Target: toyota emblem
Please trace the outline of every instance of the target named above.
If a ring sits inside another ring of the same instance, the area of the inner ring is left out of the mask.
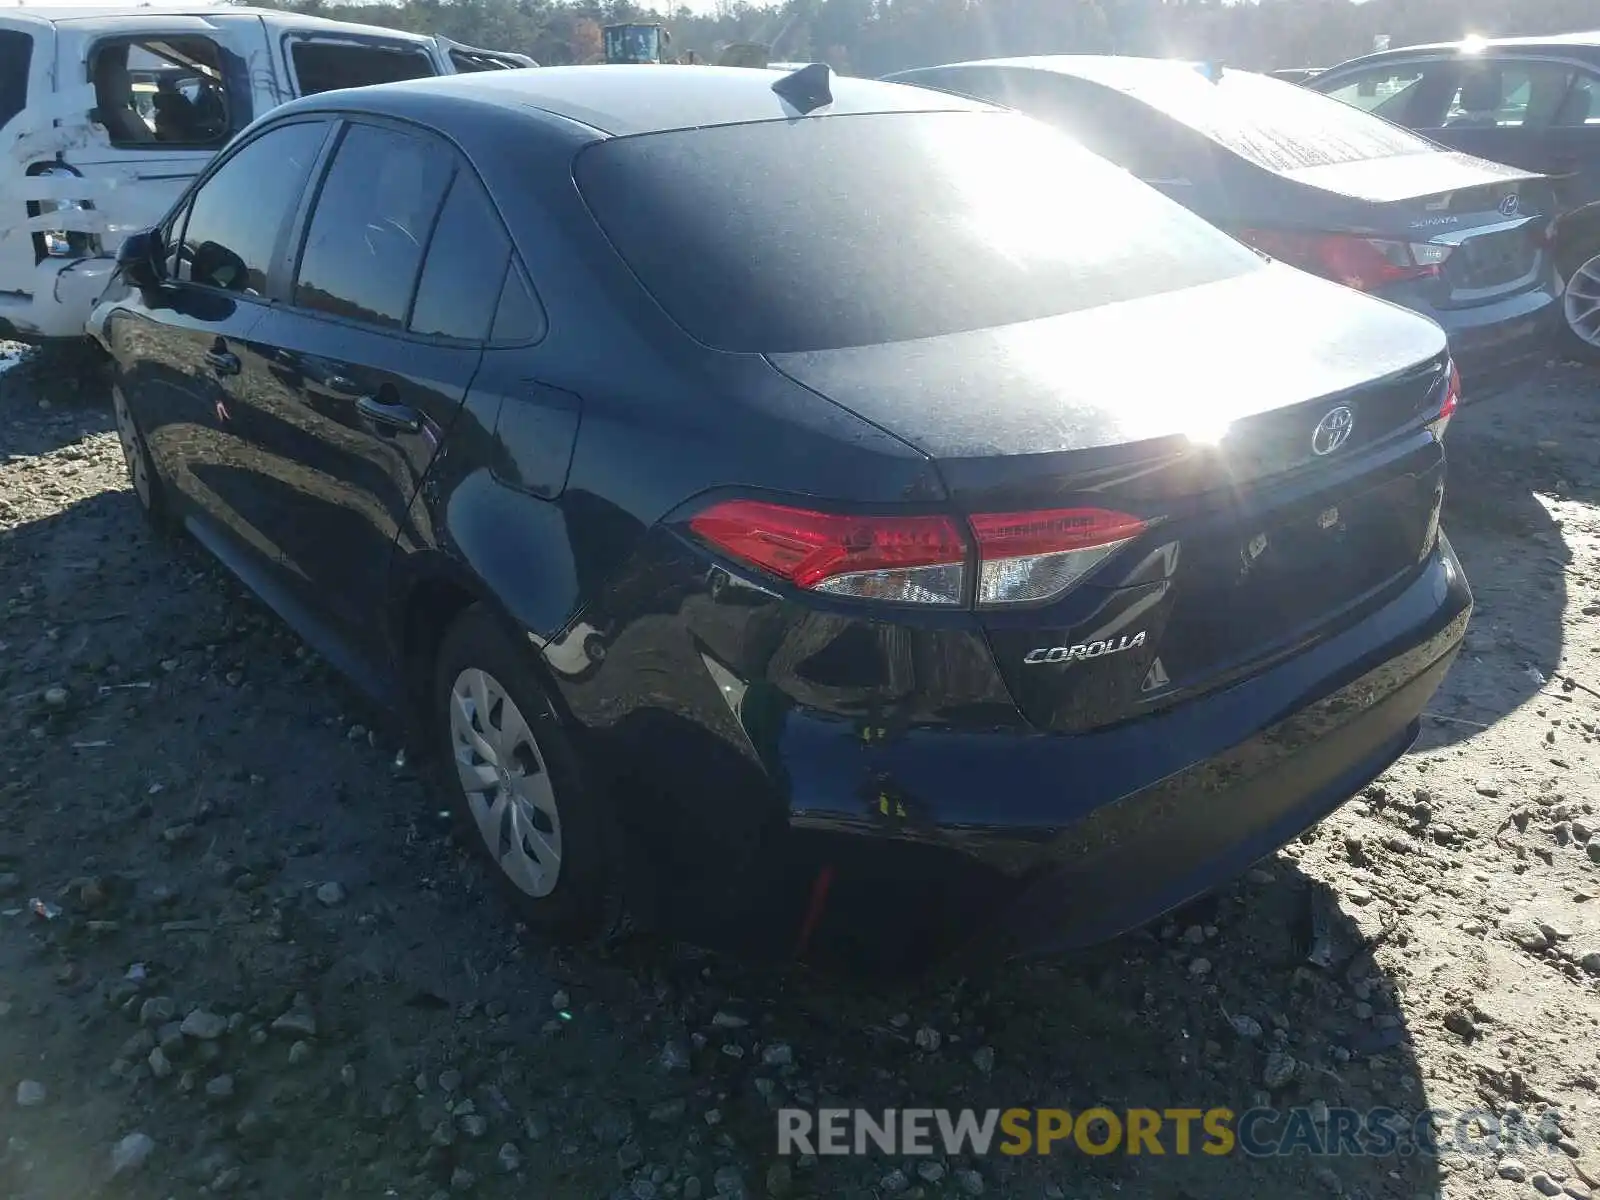
[[[1517,214],[1520,206],[1520,197],[1515,193],[1510,193],[1500,200],[1498,207],[1501,214],[1509,217]]]
[[[1312,434],[1311,443],[1313,453],[1318,456],[1325,456],[1340,448],[1349,438],[1353,429],[1354,413],[1348,406],[1339,406],[1328,412],[1317,424]]]

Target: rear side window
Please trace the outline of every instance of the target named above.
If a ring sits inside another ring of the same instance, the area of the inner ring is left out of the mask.
[[[940,112],[838,116],[678,131],[595,142],[577,158],[574,177],[600,226],[643,284],[690,335],[711,347],[740,352],[796,352],[900,341],[1027,321],[1221,280],[1262,267],[1259,257],[1191,213],[1040,122],[1009,113]]]
[[[11,30],[0,30],[0,127],[4,126],[25,109],[33,40],[29,33]]]
[[[300,95],[311,95],[333,90],[429,77],[437,74],[432,59],[419,47],[399,45],[339,43],[295,39],[290,44],[290,51]]]
[[[491,341],[497,345],[521,345],[538,340],[546,332],[546,318],[543,309],[514,260],[508,272],[500,296],[499,305],[491,335]]]
[[[1135,96],[1173,119],[1195,129],[1232,152],[1262,168],[1278,172],[1438,150],[1435,145],[1402,128],[1307,88],[1247,72],[1226,71],[1214,85],[1198,77],[1186,86],[1136,91]]]
[[[396,330],[405,326],[427,243],[455,166],[448,150],[419,137],[384,127],[357,125],[350,127],[339,145],[316,202],[300,259],[294,297],[297,306]]]
[[[420,335],[445,337],[481,343],[488,335],[511,254],[510,240],[481,183],[470,169],[460,169],[456,175],[434,231],[410,323],[411,331]]]

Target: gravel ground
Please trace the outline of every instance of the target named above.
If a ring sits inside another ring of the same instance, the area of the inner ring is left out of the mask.
[[[1467,408],[1454,425],[1448,528],[1479,597],[1473,632],[1414,752],[1354,802],[1234,886],[1165,924],[1077,958],[890,987],[749,967],[668,944],[628,946],[604,960],[559,952],[516,931],[460,848],[385,723],[195,549],[146,536],[126,487],[105,397],[46,361],[9,352],[0,379],[0,1196],[37,1200],[215,1195],[429,1197],[963,1196],[1133,1198],[1589,1196],[1600,1172],[1600,838],[1592,839],[1600,694],[1600,374],[1553,364],[1516,394]],[[778,1160],[771,1107],[804,1106],[1312,1106],[1472,1112],[1473,1152],[1401,1157],[1104,1157]],[[1549,1145],[1494,1151],[1493,1131],[1520,1123]]]

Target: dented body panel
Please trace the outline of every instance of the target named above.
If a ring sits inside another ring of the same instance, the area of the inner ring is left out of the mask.
[[[20,9],[0,12],[0,31],[33,39],[26,107],[0,127],[0,337],[37,341],[81,338],[85,321],[110,278],[116,249],[126,235],[156,225],[227,141],[257,117],[308,91],[380,81],[392,77],[455,73],[464,53],[473,56],[474,70],[530,64],[523,56],[459,46],[444,39],[272,10],[194,5],[140,7]],[[185,74],[180,66],[145,48],[172,44],[206,46],[211,59],[198,70],[226,107],[226,129],[206,143],[163,141],[158,129],[130,140],[116,140],[101,114],[106,76],[96,86],[96,64],[105,47],[128,46],[172,76]],[[309,45],[322,53],[317,79],[301,81],[294,47]],[[351,76],[344,80],[328,69],[341,48],[350,54]],[[376,63],[376,74],[361,73]]]

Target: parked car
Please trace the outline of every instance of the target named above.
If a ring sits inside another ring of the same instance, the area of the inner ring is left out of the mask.
[[[1323,68],[1282,68],[1269,72],[1272,77],[1291,83],[1304,84],[1322,72]]]
[[[1438,143],[1485,158],[1550,175],[1562,217],[1555,233],[1555,260],[1566,285],[1562,345],[1573,356],[1600,363],[1600,32],[1553,37],[1483,40],[1397,49],[1360,58],[1328,70],[1309,85],[1319,92],[1418,131]]]
[[[28,341],[82,338],[84,322],[111,274],[120,237],[157,220],[230,137],[257,116],[293,97],[338,88],[466,70],[532,65],[525,56],[483,51],[440,39],[274,10],[202,4],[116,8],[24,7],[0,9],[0,288],[0,337]]]
[[[1404,752],[1464,633],[1471,595],[1438,521],[1445,467],[1440,437],[1459,396],[1444,337],[1435,322],[1264,258],[1038,121],[929,90],[832,77],[820,64],[790,75],[721,68],[571,67],[400,83],[293,101],[244,132],[156,227],[123,245],[123,284],[98,306],[90,327],[113,361],[115,411],[138,501],[156,522],[179,523],[373,696],[410,712],[440,756],[462,821],[529,922],[571,935],[609,928],[619,904],[715,943],[816,955],[875,929],[892,945],[933,951],[973,935],[994,951],[1063,947],[1111,936],[1226,880],[1327,814]]]
[[[1235,69],[1209,70],[1174,60],[1087,56],[1062,56],[967,63],[902,72],[890,78],[1004,103],[1055,124],[1228,231],[1280,260],[1415,309],[1439,321],[1448,334],[1470,398],[1518,375],[1528,361],[1547,354],[1560,321],[1559,285],[1547,241],[1553,203],[1547,182],[1530,172],[1454,153],[1297,86]]]

